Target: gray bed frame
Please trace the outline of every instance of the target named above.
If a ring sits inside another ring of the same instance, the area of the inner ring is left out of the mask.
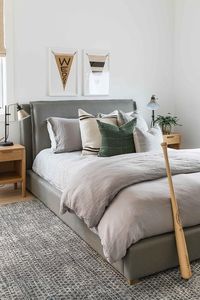
[[[32,162],[36,155],[43,149],[51,147],[46,126],[46,119],[51,116],[73,118],[78,118],[77,111],[80,108],[94,114],[99,112],[108,113],[116,109],[120,109],[126,112],[136,109],[136,103],[132,100],[123,99],[121,100],[83,100],[49,101],[43,101],[31,102],[23,105],[24,109],[30,113],[31,117],[23,120],[20,127],[21,131],[21,143],[26,146],[27,160],[27,188],[64,222],[104,258],[102,248],[99,237],[90,230],[76,215],[69,213],[63,215],[59,215],[60,197],[62,193],[58,190],[32,171]],[[142,240],[132,245],[128,250],[126,256],[119,261],[113,264],[113,267],[126,277],[130,284],[142,277],[171,268],[176,267],[178,263],[174,234],[168,233],[163,235],[155,236]],[[188,245],[189,256],[191,261],[200,258],[200,226],[195,226],[185,229],[186,240]]]

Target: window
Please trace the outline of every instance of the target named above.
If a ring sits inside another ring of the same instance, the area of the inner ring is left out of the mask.
[[[4,38],[4,1],[2,0],[0,0],[0,109],[2,109],[3,108],[5,104],[6,94],[6,60],[5,55],[6,57],[6,52]]]
[[[3,109],[4,106],[6,102],[6,58],[4,57],[0,57],[0,110]]]

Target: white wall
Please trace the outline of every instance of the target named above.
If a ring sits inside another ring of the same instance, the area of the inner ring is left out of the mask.
[[[104,0],[100,1],[94,0],[28,0],[6,0],[12,11],[7,18],[9,18],[7,33],[7,47],[11,54],[8,58],[8,67],[10,71],[8,75],[10,82],[10,90],[8,101],[24,103],[32,100],[55,99],[47,96],[47,72],[48,61],[47,51],[48,47],[62,47],[84,49],[109,49],[111,53],[111,75],[110,98],[131,98],[136,99],[140,110],[148,117],[152,114],[146,110],[146,104],[153,93],[158,94],[161,107],[159,113],[174,112],[172,67],[173,57],[173,21],[174,13],[173,0]],[[82,75],[80,66],[79,72],[80,80]]]
[[[199,128],[200,120],[200,31],[199,33],[200,25],[200,0],[176,0],[175,13],[175,30],[174,43],[175,47],[174,66],[175,73],[174,84],[176,107],[176,114],[181,117],[181,122],[184,126],[179,128],[183,135],[183,146],[189,148],[200,147],[200,132]]]

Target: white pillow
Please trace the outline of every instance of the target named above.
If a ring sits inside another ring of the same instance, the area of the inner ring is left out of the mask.
[[[82,149],[83,147],[82,154],[85,155],[97,155],[100,149],[101,143],[101,135],[98,127],[97,120],[99,120],[102,122],[114,125],[118,126],[117,125],[117,115],[115,114],[113,115],[111,114],[96,118],[96,117],[91,114],[88,113],[81,109],[78,110],[79,118],[81,135],[82,143]]]
[[[135,112],[130,112],[126,113],[122,111],[119,110],[118,113],[118,125],[120,126],[130,121],[135,118],[137,119],[137,127],[144,131],[148,131],[148,126],[145,120],[142,115],[138,112],[134,111]]]
[[[134,137],[134,141],[136,150],[136,152],[144,152],[157,151],[161,150],[161,144],[163,141],[163,136],[161,130],[159,126],[154,127],[147,131],[144,131],[139,128],[136,126],[133,133]]]

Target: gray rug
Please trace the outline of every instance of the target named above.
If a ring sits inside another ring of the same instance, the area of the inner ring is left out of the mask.
[[[77,299],[137,299],[135,300],[162,299],[178,299],[182,300],[189,299],[200,299],[200,263],[196,262],[192,264],[193,277],[190,281],[186,282],[180,279],[178,270],[176,269],[151,276],[145,279],[140,283],[134,286],[129,286],[122,276],[118,273],[70,229],[41,203],[38,200],[13,204],[0,207],[0,300],[9,299]]]

